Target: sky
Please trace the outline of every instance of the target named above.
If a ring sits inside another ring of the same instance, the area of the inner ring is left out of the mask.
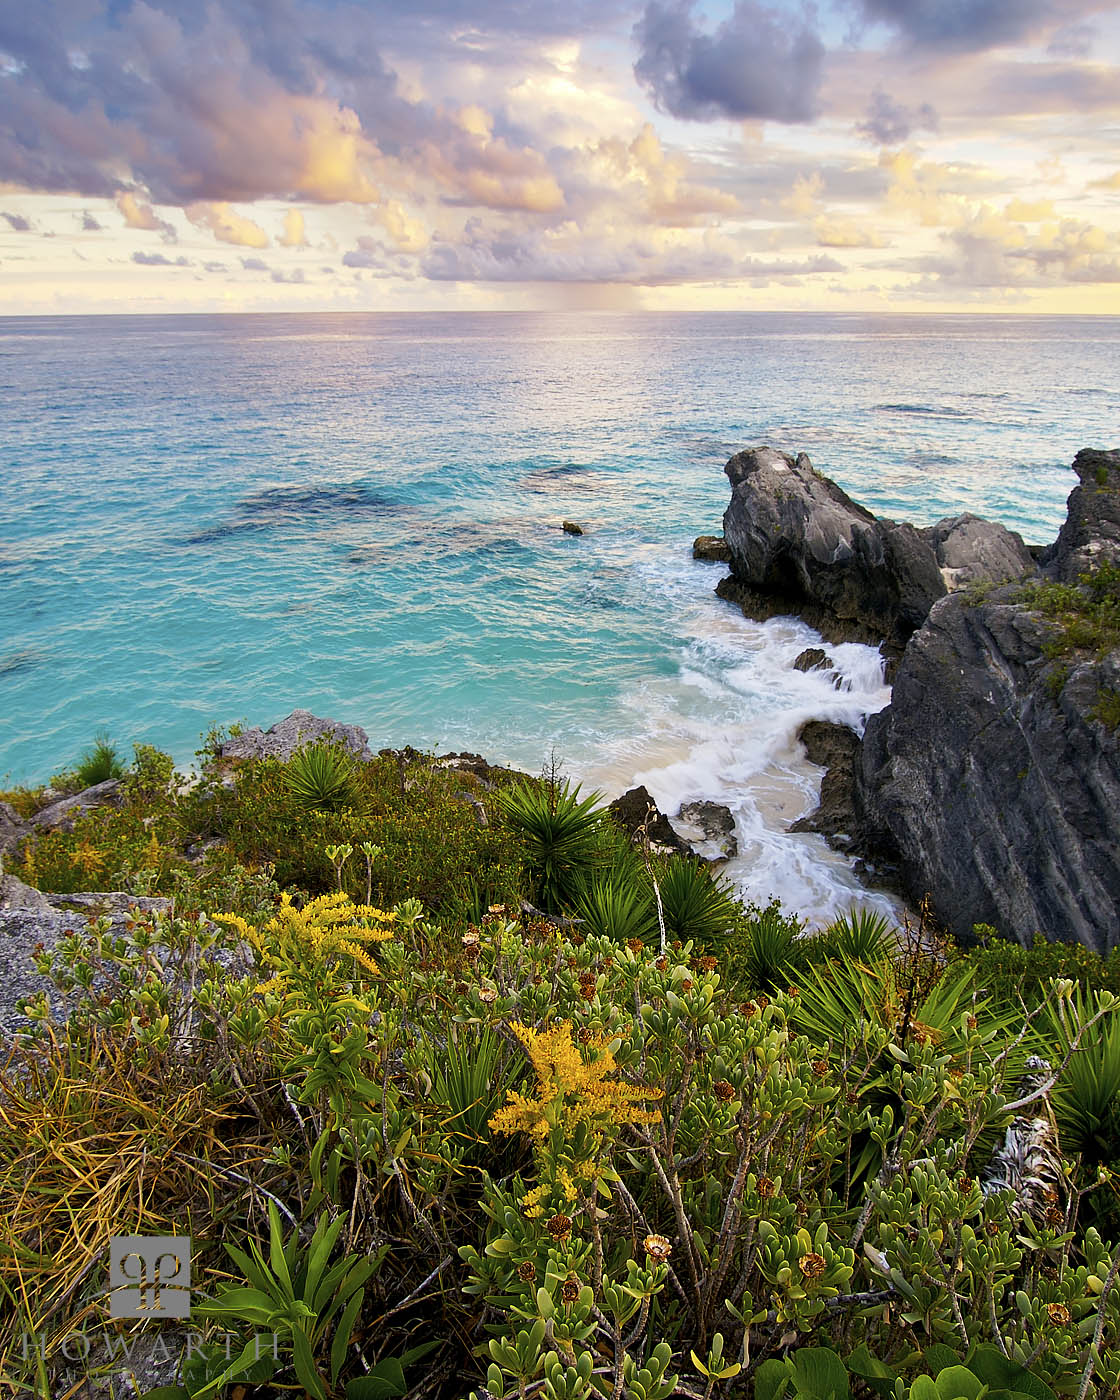
[[[817,4],[734,0],[0,0],[0,313],[359,310],[688,309],[1120,314],[1120,8],[1094,0],[835,0]]]

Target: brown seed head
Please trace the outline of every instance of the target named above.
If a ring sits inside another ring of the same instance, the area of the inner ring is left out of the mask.
[[[718,960],[713,956],[704,956],[699,961],[699,967],[702,972],[707,973],[715,971],[718,965]]]
[[[823,1076],[827,1074],[829,1069],[828,1061],[824,1059],[817,1059],[812,1062],[811,1067],[815,1074],[819,1076]]]
[[[524,1282],[531,1282],[535,1281],[536,1275],[536,1266],[530,1261],[524,1261],[518,1266],[517,1273],[519,1279]]]
[[[756,1188],[760,1197],[764,1199],[770,1199],[774,1197],[776,1189],[774,1181],[764,1174],[757,1179]]]
[[[966,1175],[962,1175],[958,1181],[958,1188],[962,1194],[968,1194],[972,1189],[974,1180]]]
[[[682,979],[681,987],[684,992],[687,992],[691,990],[693,986],[693,981],[689,978]]]
[[[626,941],[626,946],[628,950],[636,955],[640,955],[644,950],[645,946],[642,940],[637,938],[631,938]]]
[[[563,1302],[567,1304],[572,1304],[578,1301],[581,1289],[581,1284],[577,1278],[570,1276],[561,1284],[561,1297]]]
[[[565,1239],[570,1235],[572,1222],[568,1216],[562,1213],[557,1213],[546,1222],[546,1228],[548,1232],[554,1239],[559,1240]]]
[[[1044,1220],[1046,1225],[1052,1228],[1057,1228],[1061,1226],[1065,1223],[1065,1218],[1064,1213],[1060,1207],[1056,1205],[1051,1205],[1047,1207],[1044,1216]]]
[[[803,1277],[809,1280],[814,1280],[821,1277],[826,1270],[827,1266],[826,1260],[820,1255],[814,1252],[810,1252],[800,1257],[799,1264]]]
[[[495,989],[487,987],[482,987],[478,993],[479,999],[486,1004],[491,1004],[496,1001],[498,993]]]
[[[576,947],[580,947],[584,945],[585,939],[583,935],[578,933],[573,933],[570,938],[571,944]]]
[[[663,956],[657,959],[655,963],[655,968],[659,971],[663,972],[667,969],[668,963],[666,958]]]
[[[735,1091],[733,1086],[730,1082],[720,1079],[713,1084],[713,1091],[717,1099],[726,1102],[731,1100],[734,1096]]]
[[[1072,1320],[1072,1313],[1065,1303],[1055,1302],[1046,1305],[1046,1313],[1052,1325],[1059,1326],[1069,1325]]]

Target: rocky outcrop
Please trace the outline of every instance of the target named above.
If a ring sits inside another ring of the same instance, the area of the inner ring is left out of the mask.
[[[817,472],[804,452],[794,458],[766,446],[736,454],[725,466],[733,491],[724,519],[724,535],[731,552],[731,583],[716,590],[739,603],[751,617],[796,613],[819,630],[828,641],[882,642],[899,651],[946,589],[933,548],[913,526],[881,520],[851,500],[836,484]]]
[[[648,820],[647,832],[651,843],[655,849],[659,847],[666,851],[686,853],[690,851],[690,847],[676,832],[665,815],[659,809],[647,789],[643,785],[629,790],[610,804],[608,809],[613,819],[632,840]]]
[[[948,591],[982,583],[999,583],[1022,578],[1037,571],[1036,562],[1020,536],[999,524],[967,513],[944,519],[919,532],[932,547]]]
[[[299,749],[316,742],[326,741],[342,745],[356,758],[363,761],[371,761],[374,755],[370,748],[367,733],[360,727],[317,717],[307,710],[297,709],[266,731],[259,728],[248,729],[224,742],[218,750],[218,761],[227,765],[268,758],[286,761]]]
[[[766,446],[737,453],[725,466],[733,491],[724,519],[724,539],[730,553],[731,573],[715,590],[756,620],[793,613],[818,630],[827,641],[878,644],[893,664],[934,603],[947,593],[977,583],[995,584],[1025,576],[1038,566],[1019,535],[967,513],[919,530],[912,525],[879,518],[850,499],[838,485],[816,471],[806,453],[795,458]]]
[[[76,794],[56,801],[38,811],[26,823],[27,830],[59,830],[67,833],[73,831],[76,819],[95,807],[104,806],[120,806],[123,799],[121,780],[110,779],[85,789]]]
[[[818,805],[814,811],[792,823],[788,830],[794,833],[811,832],[823,835],[834,849],[845,851],[860,847],[861,818],[856,813],[854,790],[854,771],[860,747],[860,738],[849,726],[829,721],[811,720],[802,725],[796,734],[810,761],[825,768]]]
[[[0,1051],[6,1039],[28,1026],[27,1019],[17,1007],[21,1001],[46,991],[54,1013],[64,1013],[58,994],[35,966],[37,944],[49,953],[69,931],[83,929],[87,917],[107,916],[115,933],[123,933],[133,908],[146,912],[168,912],[172,901],[163,898],[135,896],[121,892],[62,894],[42,893],[7,875],[0,884],[0,973],[4,988],[0,1003]],[[94,986],[100,985],[95,975]]]
[[[892,703],[868,722],[856,772],[855,801],[871,848],[897,852],[903,886],[915,902],[928,895],[936,918],[958,936],[968,936],[975,922],[991,924],[1004,934],[1028,943],[1038,931],[1051,939],[1078,940],[1102,953],[1120,940],[1120,735],[1097,715],[1102,695],[1120,691],[1120,649],[1100,660],[1084,655],[1052,660],[1044,650],[1052,629],[1007,587],[975,606],[958,594],[939,601],[908,647],[896,674]]]
[[[1073,467],[1080,481],[1067,500],[1067,518],[1055,543],[1042,557],[1042,565],[1061,581],[1076,582],[1080,575],[1101,562],[1120,564],[1120,451],[1084,449],[1074,458]]]
[[[727,806],[711,801],[701,800],[682,804],[675,820],[684,827],[683,834],[694,853],[709,862],[722,862],[734,858],[738,853],[734,814]]]

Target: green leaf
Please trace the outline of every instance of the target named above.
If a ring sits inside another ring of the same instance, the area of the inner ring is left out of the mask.
[[[793,1353],[792,1362],[797,1379],[799,1393],[813,1400],[846,1400],[849,1394],[848,1375],[842,1360],[836,1352],[828,1348],[813,1348],[805,1347]]]
[[[345,1360],[347,1350],[357,1316],[364,1301],[364,1288],[360,1288],[351,1297],[337,1325],[330,1352],[332,1387],[337,1381],[338,1375]]]
[[[346,1400],[392,1400],[407,1395],[407,1385],[399,1358],[384,1358],[364,1377],[357,1378],[346,1385]]]
[[[1019,1392],[1032,1397],[1036,1400],[1056,1400],[1054,1393],[1042,1380],[1014,1361],[1006,1357],[995,1347],[989,1344],[980,1344],[969,1355],[969,1369],[990,1387],[993,1393],[998,1390]]]
[[[936,1378],[936,1389],[941,1400],[979,1400],[988,1387],[968,1368],[959,1364],[940,1370]]]
[[[943,1344],[935,1343],[924,1349],[923,1359],[934,1376],[944,1369],[960,1364],[961,1358],[953,1349]]]
[[[781,1400],[790,1387],[791,1378],[789,1364],[773,1358],[762,1362],[755,1373],[754,1382],[754,1400]]]
[[[294,1366],[299,1381],[315,1400],[327,1400],[327,1393],[319,1372],[315,1364],[309,1341],[305,1333],[297,1330],[292,1332]]]
[[[876,1392],[889,1400],[893,1396],[895,1383],[898,1378],[894,1369],[878,1358],[872,1355],[865,1344],[861,1344],[849,1357],[847,1361],[848,1371],[866,1381]]]

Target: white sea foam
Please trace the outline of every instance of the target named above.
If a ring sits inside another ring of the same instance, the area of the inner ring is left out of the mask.
[[[624,742],[613,742],[585,776],[609,792],[644,783],[661,809],[673,818],[683,803],[704,799],[726,805],[734,815],[739,853],[723,870],[745,898],[762,903],[775,896],[817,925],[857,904],[900,915],[903,909],[894,898],[865,889],[848,861],[817,835],[788,833],[789,824],[816,807],[823,770],[809,761],[795,735],[805,720],[820,719],[846,724],[861,733],[867,717],[891,700],[878,650],[857,644],[828,645],[814,630],[792,617],[756,623],[702,590],[711,570],[665,565],[651,581],[676,609],[690,638],[676,675],[651,682],[624,699],[636,722]],[[797,655],[812,645],[822,647],[834,664],[827,670],[802,672],[792,668]]]

